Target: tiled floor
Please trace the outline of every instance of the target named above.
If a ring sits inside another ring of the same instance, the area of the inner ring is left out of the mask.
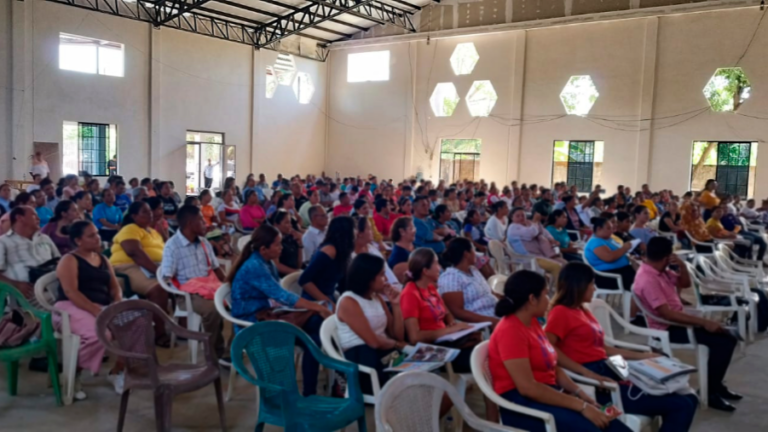
[[[115,430],[120,399],[103,377],[86,378],[82,381],[89,398],[67,407],[56,407],[51,389],[47,389],[47,375],[30,372],[23,366],[19,383],[19,395],[13,399],[6,394],[5,367],[0,376],[0,432],[30,432],[54,430],[58,432],[103,432]],[[768,351],[768,337],[748,347],[746,356],[737,354],[728,376],[728,384],[732,389],[745,395],[745,399],[738,403],[738,411],[731,415],[711,410],[699,411],[692,431],[701,432],[730,431],[747,432],[763,432],[768,430]],[[174,431],[219,431],[214,391],[212,386],[194,393],[177,397],[174,404],[173,423]],[[234,398],[226,404],[227,425],[230,431],[252,431],[256,423],[254,389],[241,378],[237,383]],[[139,431],[144,432],[154,430],[154,415],[152,398],[148,392],[136,392],[130,400],[125,428],[127,432]],[[483,413],[482,400],[475,389],[468,396],[469,405],[479,414]],[[176,350],[174,357],[180,360],[188,358],[183,346]],[[373,432],[373,408],[368,409],[368,430]],[[682,359],[691,362],[691,358],[681,354]],[[267,427],[268,432],[280,429]],[[223,378],[226,387],[226,374]],[[354,426],[347,430],[355,430]]]

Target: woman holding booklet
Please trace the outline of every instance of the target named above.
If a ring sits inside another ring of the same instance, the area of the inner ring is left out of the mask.
[[[636,352],[604,345],[604,333],[598,321],[582,304],[592,300],[595,290],[594,271],[584,263],[570,263],[562,269],[547,321],[546,334],[549,341],[556,349],[559,363],[563,368],[597,381],[614,383],[623,380],[610,368],[608,357],[618,355],[627,360],[641,360],[659,356],[654,353]],[[626,413],[652,417],[661,416],[663,421],[659,432],[687,431],[691,426],[699,399],[693,394],[684,395],[675,393],[662,396],[651,396],[623,382],[619,384],[623,408]],[[609,392],[598,391],[596,399],[599,404],[604,405],[612,400]]]
[[[366,253],[360,253],[353,260],[347,274],[347,290],[338,300],[337,313],[339,342],[347,360],[376,369],[381,387],[385,384],[388,377],[383,371],[385,366],[382,360],[394,351],[403,349],[406,345],[404,338],[403,316],[400,307],[400,292],[392,287],[387,281],[385,273],[385,261],[380,257]],[[364,394],[371,394],[371,383],[367,375],[361,375],[361,388]],[[391,313],[385,302],[388,300],[391,306]]]
[[[400,296],[400,303],[408,340],[413,346],[422,343],[442,345],[461,350],[451,363],[454,373],[467,373],[471,372],[470,361],[472,350],[482,339],[479,332],[471,329],[486,327],[491,323],[470,324],[456,321],[445,305],[436,287],[441,273],[437,255],[432,249],[418,248],[410,256],[406,275],[407,283]],[[496,406],[486,400],[486,415],[488,419],[498,418]],[[463,333],[463,337],[455,338]]]
[[[604,413],[594,400],[584,393],[558,365],[558,354],[547,339],[537,318],[545,316],[549,305],[546,279],[540,274],[525,269],[512,274],[505,284],[504,297],[496,306],[496,314],[502,318],[490,338],[488,350],[488,364],[495,391],[503,398],[518,405],[550,413],[554,418],[557,430],[587,432],[629,432],[629,428],[616,418],[617,413]],[[533,432],[545,432],[545,425],[540,419],[502,409],[501,414],[502,424]]]

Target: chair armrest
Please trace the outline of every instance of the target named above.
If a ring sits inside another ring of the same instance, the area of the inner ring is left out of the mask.
[[[653,350],[649,347],[644,345],[635,344],[610,338],[605,338],[605,343],[611,346],[641,352],[650,352]]]
[[[172,321],[169,318],[166,322],[166,328],[177,335],[188,339],[192,339],[205,342],[210,342],[212,335],[209,333],[192,331],[179,325]]]
[[[555,424],[553,415],[547,412],[537,410],[513,403],[503,398],[495,392],[483,392],[484,396],[489,399],[501,408],[504,408],[511,411],[539,419],[550,425],[549,431],[554,429]]]
[[[618,386],[614,383],[607,382],[603,383],[599,381],[592,379],[568,370],[563,368],[562,370],[571,378],[574,382],[601,388],[612,390],[617,390]]]

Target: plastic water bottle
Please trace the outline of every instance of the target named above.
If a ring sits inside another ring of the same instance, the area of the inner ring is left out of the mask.
[[[456,425],[452,416],[450,414],[446,416],[444,423],[444,431],[447,432],[460,432],[455,430],[456,426]]]

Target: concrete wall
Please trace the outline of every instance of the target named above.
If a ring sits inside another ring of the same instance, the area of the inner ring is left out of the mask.
[[[319,172],[324,165],[326,63],[296,58],[297,69],[310,75],[316,90],[309,105],[299,104],[290,86],[280,86],[274,98],[266,99],[264,91],[265,67],[274,63],[277,53],[265,50],[257,51],[247,46],[168,29],[156,30],[143,23],[36,0],[22,2],[1,2],[0,7],[0,153],[11,157],[0,158],[0,179],[21,177],[27,170],[33,141],[62,143],[62,121],[82,121],[116,124],[118,129],[118,166],[120,174],[129,177],[154,176],[183,184],[185,176],[185,131],[196,130],[225,133],[226,144],[236,145],[236,170],[239,182],[251,172],[264,172],[270,179],[278,173]],[[125,77],[113,77],[65,71],[58,68],[58,36],[61,31],[125,44]]]
[[[439,138],[482,138],[481,176],[487,180],[550,183],[554,140],[604,140],[605,144],[602,185],[609,190],[622,183],[636,188],[647,181],[655,189],[688,190],[691,152],[693,140],[739,140],[760,142],[768,137],[767,121],[747,116],[768,117],[768,61],[758,48],[768,42],[768,32],[758,32],[750,50],[741,63],[752,84],[752,95],[735,114],[710,112],[702,90],[718,67],[732,67],[744,51],[762,12],[753,8],[583,24],[471,36],[434,38],[429,41],[396,41],[374,46],[345,47],[331,51],[329,110],[339,122],[329,121],[327,153],[344,157],[328,157],[327,169],[350,175],[374,171],[393,178],[421,173],[435,179],[439,174]],[[391,80],[387,83],[346,83],[346,58],[349,53],[391,49]],[[588,117],[567,116],[558,96],[572,75],[591,75],[600,94]],[[491,79],[499,98],[489,118],[470,117],[464,99],[472,80]],[[453,81],[462,99],[453,117],[435,118],[427,101],[437,82]],[[450,67],[449,58],[457,43],[473,41],[481,58],[470,76],[455,76]],[[768,196],[768,148],[758,152],[756,196]],[[438,148],[431,160],[424,150]],[[406,123],[390,123],[397,119],[407,119]]]

